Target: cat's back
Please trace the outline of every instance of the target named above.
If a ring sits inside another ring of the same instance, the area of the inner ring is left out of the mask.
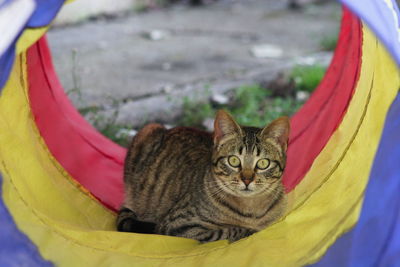
[[[147,166],[152,164],[164,162],[163,156],[168,157],[169,161],[181,160],[183,156],[190,156],[190,159],[194,158],[211,156],[213,142],[212,141],[212,136],[210,133],[197,129],[189,127],[176,127],[168,130],[163,126],[159,124],[148,124],[134,137],[132,142],[128,149],[128,151],[125,162],[125,170],[128,174],[134,170],[141,170],[141,166]]]
[[[195,128],[189,127],[176,127],[165,131],[166,142],[170,142],[175,145],[179,145],[194,146],[203,149],[208,149],[211,153],[213,144],[212,139],[212,134]]]
[[[203,178],[210,164],[213,144],[211,134],[197,129],[186,127],[178,127],[167,130],[162,125],[156,124],[149,124],[142,129],[134,138],[128,152],[125,162],[125,171],[124,175],[125,187],[125,206],[128,206],[137,213],[141,220],[157,221],[161,217],[180,199],[192,188],[194,180]]]

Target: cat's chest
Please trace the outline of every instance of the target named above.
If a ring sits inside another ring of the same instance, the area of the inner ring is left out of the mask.
[[[211,212],[207,214],[210,220],[213,220],[217,223],[221,225],[234,226],[239,226],[245,228],[257,230],[257,231],[263,229],[267,226],[268,222],[268,206],[263,203],[256,202],[252,203],[238,203],[233,201],[231,202],[225,199],[226,200],[213,201],[212,205]]]

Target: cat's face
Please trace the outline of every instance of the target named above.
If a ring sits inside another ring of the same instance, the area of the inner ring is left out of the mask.
[[[282,186],[281,179],[285,165],[287,142],[289,131],[289,123],[287,118],[282,118],[275,121],[263,129],[251,127],[241,127],[235,123],[231,117],[223,111],[218,113],[215,124],[213,163],[213,172],[215,181],[222,190],[233,195],[249,197],[264,194],[270,194]]]

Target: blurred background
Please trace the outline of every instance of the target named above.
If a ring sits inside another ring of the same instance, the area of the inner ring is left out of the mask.
[[[133,135],[147,122],[160,122],[168,127],[181,126],[194,126],[212,131],[213,119],[216,109],[227,109],[241,124],[262,127],[274,118],[284,115],[290,116],[299,109],[322,79],[336,46],[341,16],[341,7],[336,1],[324,0],[119,0],[111,1],[101,0],[79,0],[63,7],[47,37],[50,44],[56,69],[66,92],[80,112],[97,130],[125,147]]]

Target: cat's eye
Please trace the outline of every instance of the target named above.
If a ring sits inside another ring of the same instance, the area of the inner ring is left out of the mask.
[[[258,169],[263,170],[267,169],[269,167],[270,163],[271,162],[267,159],[261,159],[257,162],[256,166]]]
[[[236,156],[230,156],[228,159],[228,163],[233,167],[239,167],[241,163],[240,159]]]

